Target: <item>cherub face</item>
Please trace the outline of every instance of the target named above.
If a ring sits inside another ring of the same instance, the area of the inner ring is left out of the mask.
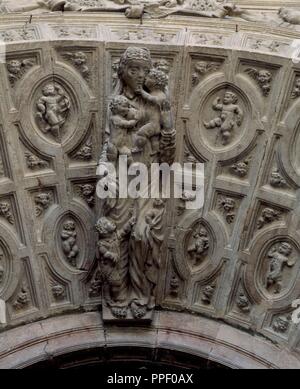
[[[198,73],[203,74],[207,71],[207,63],[203,61],[200,61],[196,63],[195,68],[195,69]]]
[[[271,182],[274,184],[281,184],[282,180],[282,179],[279,173],[277,172],[273,172],[271,175]]]
[[[234,200],[230,199],[225,199],[223,203],[223,207],[226,212],[229,212],[235,208],[235,204]]]
[[[129,112],[130,108],[130,104],[129,103],[124,101],[120,103],[117,109],[117,112],[122,116],[127,116]]]
[[[77,65],[81,65],[85,63],[86,63],[86,57],[85,53],[81,52],[77,52],[75,55],[74,59],[74,63]]]
[[[93,185],[89,184],[86,184],[82,186],[82,194],[85,196],[89,196],[93,194],[94,193],[94,189]]]
[[[47,84],[43,89],[43,94],[46,96],[51,95],[55,95],[55,88],[53,84]]]
[[[37,202],[42,205],[45,206],[49,204],[50,200],[50,194],[48,193],[43,193],[36,196],[36,202]]]
[[[292,252],[292,248],[288,243],[284,243],[280,245],[278,250],[280,254],[284,255],[285,256],[289,256]]]
[[[258,77],[258,81],[262,84],[264,84],[270,82],[272,77],[271,73],[267,71],[260,71]]]
[[[241,295],[239,297],[239,302],[240,306],[247,306],[248,304],[248,299],[245,297],[247,296]]]
[[[100,236],[104,237],[111,234],[112,233],[117,229],[116,224],[105,217],[103,217],[99,219],[96,225],[96,229],[98,232]]]
[[[206,230],[203,228],[201,228],[199,232],[199,236],[202,237],[207,237],[207,235],[208,235]]]
[[[13,60],[9,62],[7,66],[9,72],[13,74],[18,74],[20,72],[21,68],[21,62],[17,60]]]
[[[266,208],[263,213],[263,217],[267,220],[272,220],[275,215],[275,213],[272,209]]]
[[[169,64],[167,60],[161,59],[163,60],[160,60],[154,64],[155,68],[158,70],[162,71],[167,74],[169,70]]]
[[[276,321],[277,326],[281,331],[285,331],[288,327],[288,322],[286,318],[282,317],[278,317]]]
[[[74,231],[75,229],[75,223],[73,221],[69,221],[65,223],[64,222],[63,228],[68,231]]]
[[[80,149],[80,153],[84,158],[88,158],[87,159],[92,157],[92,148],[89,146],[83,146],[81,150]]]
[[[9,212],[9,204],[7,203],[1,203],[0,205],[0,209],[2,213],[6,213]]]
[[[246,163],[242,162],[238,162],[240,163],[235,164],[234,168],[238,173],[242,175],[246,175],[247,173],[248,168]]]
[[[229,92],[226,92],[224,97],[223,102],[225,105],[234,104],[236,101],[236,97],[233,93]]]

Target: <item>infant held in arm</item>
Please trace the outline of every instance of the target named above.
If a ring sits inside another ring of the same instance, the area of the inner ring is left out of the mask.
[[[145,81],[145,85],[149,93],[142,89],[141,89],[140,93],[143,99],[159,108],[159,110],[153,110],[151,116],[150,121],[140,128],[137,132],[135,138],[134,147],[132,150],[133,153],[137,153],[142,151],[148,140],[155,136],[159,135],[161,131],[161,111],[170,111],[170,105],[167,96],[166,91],[168,83],[168,78],[166,74],[162,71],[157,69],[152,69],[149,73]],[[154,149],[154,144],[152,144],[152,149]]]
[[[132,107],[129,100],[125,96],[121,95],[116,95],[113,99],[110,104],[110,110],[111,114],[110,119],[110,128],[112,135],[112,142],[117,149],[120,155],[126,155],[128,159],[128,164],[133,163],[131,151],[126,145],[127,130],[133,129],[136,125],[139,119],[139,115],[138,110]]]

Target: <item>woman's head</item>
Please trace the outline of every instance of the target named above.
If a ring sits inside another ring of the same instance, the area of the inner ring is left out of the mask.
[[[126,86],[134,92],[141,90],[144,84],[146,76],[149,72],[152,67],[152,63],[149,49],[144,48],[132,47],[128,47],[121,57],[118,71],[118,75],[120,79],[124,84]]]

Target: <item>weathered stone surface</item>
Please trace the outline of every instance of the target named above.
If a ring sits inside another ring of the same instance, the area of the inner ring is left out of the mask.
[[[40,20],[39,8],[29,24],[27,14],[18,16],[18,23],[10,12],[4,13],[0,20],[0,35],[6,42],[6,65],[0,68],[2,104],[0,116],[0,298],[6,305],[6,323],[0,324],[4,345],[10,344],[12,334],[17,333],[15,348],[22,343],[20,325],[30,321],[32,334],[39,326],[36,321],[48,317],[49,327],[40,328],[44,336],[51,333],[52,326],[71,328],[79,307],[85,310],[103,308],[103,318],[99,312],[88,315],[96,326],[91,344],[103,345],[102,326],[113,320],[116,326],[107,339],[112,343],[134,344],[135,323],[144,323],[139,335],[150,348],[157,340],[163,345],[176,344],[175,334],[167,335],[168,328],[181,329],[184,322],[186,333],[180,341],[188,349],[213,350],[209,357],[231,366],[246,367],[292,367],[300,362],[299,336],[296,324],[292,322],[292,302],[300,296],[300,233],[298,197],[300,184],[299,87],[300,72],[296,42],[298,38],[296,19],[284,25],[276,21],[278,2],[261,19],[250,12],[225,17],[221,15],[168,16],[168,24],[151,18],[130,21],[120,12],[73,13],[51,10],[57,14],[45,12]],[[187,190],[181,200],[130,202],[102,205],[95,193],[97,166],[112,160],[115,164],[123,154],[133,162],[205,162],[206,196],[203,208],[196,211],[185,209],[192,196]],[[45,356],[42,344],[28,352],[37,355],[37,359],[21,352],[15,360],[2,350],[0,366],[24,366]],[[211,340],[194,344],[189,334],[196,329]],[[160,81],[160,91],[151,91],[148,82],[151,77]],[[131,321],[127,334],[118,332],[118,322]],[[142,73],[139,79],[131,76],[132,66]],[[147,127],[138,124],[142,114],[148,118]],[[74,333],[74,349],[84,347]],[[265,19],[271,19],[272,31],[266,33]],[[67,312],[74,315],[51,320],[52,315],[62,315]],[[52,345],[54,352],[62,346],[56,338]],[[221,342],[225,340],[232,345],[231,352]],[[159,329],[158,338],[153,335],[152,329]],[[129,132],[122,138],[120,128]],[[257,340],[263,334],[265,341]]]

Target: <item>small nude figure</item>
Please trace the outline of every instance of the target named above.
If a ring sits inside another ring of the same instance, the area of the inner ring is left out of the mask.
[[[127,131],[133,129],[136,125],[139,118],[138,111],[132,107],[129,101],[125,96],[121,95],[116,95],[113,99],[110,104],[110,110],[111,114],[110,119],[110,128],[112,136],[112,142],[117,149],[120,155],[126,155],[128,159],[128,166],[133,162],[131,150],[129,148],[126,144],[127,143]]]
[[[50,192],[46,192],[44,193],[40,193],[36,195],[35,194],[34,200],[36,205],[35,208],[35,213],[37,217],[41,216],[44,211],[50,206],[52,198],[52,194]]]
[[[266,289],[274,288],[274,294],[280,294],[282,287],[282,274],[284,266],[292,267],[295,263],[295,259],[291,259],[289,258],[292,252],[292,247],[288,242],[283,242],[276,247],[270,250],[268,254],[268,258],[270,259],[269,265],[266,278]]]
[[[77,234],[75,225],[74,221],[68,220],[70,221],[65,222],[63,226],[63,229],[61,233],[62,245],[63,251],[72,266],[76,266],[76,257],[77,257],[79,253],[79,249],[77,243]]]
[[[221,112],[219,117],[217,117],[209,122],[205,122],[204,124],[207,129],[211,129],[220,128],[221,132],[222,142],[223,145],[227,145],[230,141],[234,130],[237,126],[240,127],[242,123],[244,114],[243,115],[243,111],[238,104],[238,98],[236,94],[232,92],[226,92],[223,99],[223,103],[221,103],[221,98],[217,97],[213,104],[213,110]]]
[[[140,93],[144,100],[154,105],[158,106],[159,110],[153,111],[149,122],[143,126],[137,131],[135,139],[135,146],[132,150],[133,153],[137,153],[143,151],[143,149],[148,140],[155,136],[159,135],[161,131],[161,110],[166,111],[170,111],[170,105],[168,101],[167,94],[166,90],[168,85],[168,77],[162,70],[155,69],[151,69],[145,81],[145,85],[149,92],[149,93],[142,89],[141,89]],[[154,151],[156,145],[152,144],[152,151]]]
[[[209,241],[208,234],[205,228],[201,228],[199,232],[197,232],[192,236],[194,237],[195,241],[188,249],[188,253],[193,257],[194,261],[194,265],[198,265],[203,259],[203,257],[205,253],[209,248]]]
[[[67,115],[70,109],[70,101],[63,90],[58,84],[54,83],[49,83],[44,87],[42,91],[43,95],[38,101],[37,105],[38,111],[37,116],[40,120],[46,124],[43,129],[44,132],[51,132],[55,137],[59,137],[59,131],[65,123]]]
[[[100,262],[101,273],[106,289],[105,294],[112,303],[117,301],[120,302],[120,297],[119,293],[122,283],[120,266],[121,254],[121,244],[131,232],[136,222],[136,218],[132,216],[122,229],[118,230],[116,224],[111,220],[105,217],[101,217],[98,221],[95,227],[99,235],[99,239],[97,245],[97,256]]]

